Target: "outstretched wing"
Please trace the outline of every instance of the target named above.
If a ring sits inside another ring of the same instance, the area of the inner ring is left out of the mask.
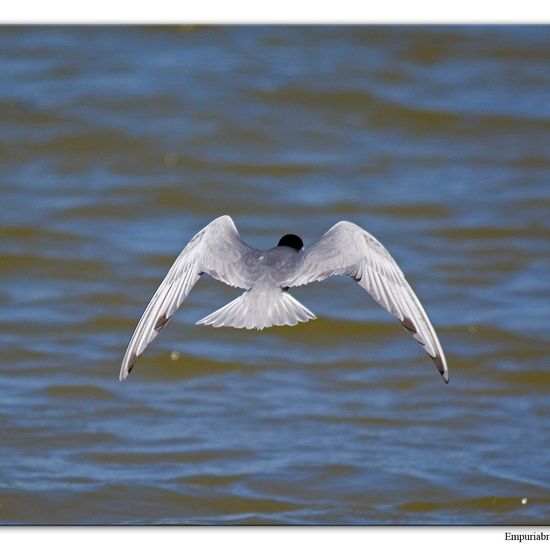
[[[232,286],[246,289],[251,287],[251,278],[248,273],[246,259],[255,251],[242,241],[231,217],[221,216],[213,221],[194,236],[177,258],[151,300],[141,318],[128,345],[122,364],[119,379],[122,381],[126,379],[137,359],[143,352],[149,343],[155,338],[187,296],[204,271],[216,279]]]
[[[434,361],[445,382],[448,382],[448,370],[444,354],[435,331],[424,309],[393,258],[380,242],[360,227],[350,222],[342,221],[336,224],[323,235],[320,240],[304,251],[294,273],[285,280],[280,282],[281,286],[298,286],[322,280],[332,275],[347,275],[353,277],[378,303],[395,316],[421,345]]]

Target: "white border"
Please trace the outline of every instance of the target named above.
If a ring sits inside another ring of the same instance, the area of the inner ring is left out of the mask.
[[[422,0],[386,0],[382,3],[363,0],[339,0],[335,2],[284,0],[269,3],[238,0],[203,0],[196,2],[160,0],[150,3],[132,1],[102,0],[86,3],[61,0],[20,0],[2,5],[0,24],[101,24],[124,23],[166,24],[171,23],[194,24],[288,24],[307,23],[340,24],[497,23],[548,24],[550,20],[550,2],[531,0],[506,4],[502,1],[465,0],[451,3]],[[471,544],[477,547],[499,548],[511,545],[504,540],[506,531],[530,533],[541,530],[548,533],[548,527],[428,528],[395,527],[317,528],[107,528],[32,528],[1,527],[0,538],[5,546],[10,548],[27,544],[42,548],[54,543],[57,550],[80,548],[97,550],[98,546],[130,545],[137,548],[160,544],[166,549],[186,544],[192,547],[211,547],[244,550],[262,548],[299,547],[365,549],[370,545],[409,547],[418,544],[424,549],[456,548]]]
[[[365,550],[369,548],[414,548],[419,547],[423,550],[462,549],[468,546],[476,548],[517,548],[517,541],[506,541],[506,532],[517,534],[550,533],[549,527],[526,527],[327,527],[171,527],[53,528],[41,527],[29,528],[5,527],[0,529],[0,539],[6,548],[22,547],[53,548],[57,550],[96,550],[100,548],[162,548],[166,550],[190,548],[236,550],[269,550],[314,548],[319,550],[341,548],[348,550]],[[532,541],[538,547],[545,547],[548,542]],[[531,547],[529,541],[524,543]]]
[[[193,24],[214,23],[231,24],[276,23],[280,24],[299,23],[476,23],[550,23],[550,3],[543,0],[523,0],[519,2],[509,2],[493,0],[462,0],[458,2],[445,2],[430,0],[386,0],[379,2],[364,0],[341,0],[328,2],[321,0],[277,0],[270,2],[243,0],[202,0],[198,1],[176,0],[156,0],[152,3],[126,0],[96,0],[92,2],[79,2],[63,0],[19,0],[15,2],[4,2],[0,14],[0,22],[6,24],[39,23],[85,24],[102,23],[178,23]]]

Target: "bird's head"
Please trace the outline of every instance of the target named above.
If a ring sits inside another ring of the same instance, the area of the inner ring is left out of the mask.
[[[288,247],[293,248],[298,251],[302,250],[304,245],[302,240],[299,236],[292,234],[287,234],[282,237],[279,241],[277,246],[284,246]]]

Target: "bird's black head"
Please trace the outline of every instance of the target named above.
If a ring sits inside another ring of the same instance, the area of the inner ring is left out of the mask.
[[[287,234],[282,237],[278,242],[278,246],[285,246],[293,248],[298,251],[302,250],[303,246],[303,242],[301,238],[295,235],[291,234]]]

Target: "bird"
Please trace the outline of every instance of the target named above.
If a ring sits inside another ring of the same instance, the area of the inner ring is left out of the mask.
[[[446,358],[436,333],[423,307],[393,257],[376,238],[356,224],[348,221],[339,221],[323,234],[319,240],[305,248],[301,238],[293,234],[285,234],[275,247],[265,250],[254,249],[243,241],[231,217],[224,215],[213,220],[193,237],[178,256],[147,306],[131,338],[122,362],[119,380],[124,381],[134,366],[137,359],[165,326],[201,277],[205,274],[232,287],[244,288],[244,293],[230,303],[199,320],[195,324],[216,327],[229,327],[261,330],[273,326],[294,325],[316,319],[315,315],[288,292],[290,288],[297,287],[338,275],[349,276],[371,295],[374,300],[400,321],[402,325],[421,345],[434,362],[445,383],[450,381]]]

